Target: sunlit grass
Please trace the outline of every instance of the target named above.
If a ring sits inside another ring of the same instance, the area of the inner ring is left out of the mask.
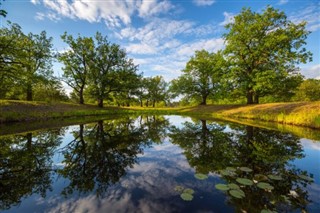
[[[36,102],[0,100],[0,122],[40,120],[52,118],[89,116],[109,115],[120,114],[133,114],[138,115],[142,114],[183,115],[197,116],[204,119],[209,118],[220,118],[224,119],[229,118],[243,118],[248,119],[274,122],[314,128],[320,128],[320,101],[314,102],[302,102],[280,103],[276,103],[252,105],[215,105],[188,107],[163,107],[159,108],[147,107],[109,107],[99,108],[93,105],[83,105],[67,103],[56,103]]]

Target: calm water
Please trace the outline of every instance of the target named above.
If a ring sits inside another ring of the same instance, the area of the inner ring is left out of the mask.
[[[292,134],[236,124],[199,120],[174,116],[146,116],[135,118],[124,118],[71,126],[7,136],[0,136],[0,211],[7,212],[161,212],[258,212],[265,210],[281,212],[320,212],[320,142],[300,138]]]

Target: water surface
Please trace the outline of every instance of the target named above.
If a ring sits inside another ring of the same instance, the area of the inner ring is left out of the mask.
[[[236,124],[194,119],[176,116],[142,116],[100,121],[64,127],[5,136],[0,136],[0,211],[8,212],[155,212],[260,212],[264,210],[283,212],[320,212],[320,145],[319,141],[301,138],[289,133]]]

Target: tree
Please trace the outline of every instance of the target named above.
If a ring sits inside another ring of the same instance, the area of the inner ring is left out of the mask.
[[[194,56],[187,62],[186,68],[181,72],[185,73],[178,78],[179,79],[174,79],[171,83],[171,88],[170,90],[177,94],[180,94],[192,97],[193,98],[201,97],[201,101],[200,105],[207,105],[207,98],[217,93],[221,86],[220,80],[223,73],[222,65],[223,61],[222,52],[214,53],[210,53],[204,49],[200,51],[196,51]]]
[[[0,91],[0,98],[5,98],[8,92],[12,86],[16,81],[18,69],[17,68],[18,63],[17,58],[19,58],[19,55],[21,52],[19,48],[19,42],[24,35],[19,25],[8,22],[8,27],[0,28],[0,86],[1,84]]]
[[[147,93],[146,98],[147,96],[147,102],[151,101],[152,102],[152,106],[155,107],[155,103],[161,101],[165,101],[166,99],[167,84],[163,78],[162,76],[156,76],[154,77],[146,78],[145,85]]]
[[[231,63],[230,71],[228,76],[235,87],[240,89],[242,93],[247,97],[247,104],[259,103],[259,98],[268,94],[273,94],[278,92],[281,88],[279,87],[280,83],[291,77],[300,74],[294,64],[305,63],[311,59],[311,53],[304,48],[306,38],[309,33],[305,28],[306,22],[295,24],[288,20],[285,14],[271,7],[267,7],[261,14],[253,12],[249,9],[244,8],[241,13],[234,18],[234,22],[226,25],[229,32],[224,35],[226,42],[226,47],[225,52],[227,55],[227,60]]]
[[[48,38],[45,31],[42,31],[39,35],[30,33],[21,40],[19,42],[20,45],[19,48],[21,52],[19,53],[21,54],[17,60],[18,60],[20,70],[19,77],[19,82],[24,88],[26,92],[26,101],[33,101],[33,88],[34,84],[39,82],[42,79],[52,75],[52,57],[53,59],[52,52],[52,37]]]
[[[89,77],[90,83],[89,92],[92,96],[98,100],[98,106],[103,108],[103,100],[109,96],[113,92],[128,92],[129,86],[136,84],[133,81],[139,77],[136,73],[138,67],[133,63],[132,59],[128,59],[125,51],[121,49],[119,45],[110,43],[107,38],[102,36],[101,33],[96,33],[95,40],[96,42],[94,54],[90,62],[90,68],[91,66]]]
[[[72,35],[69,35],[65,32],[61,37],[64,42],[68,44],[70,49],[62,53],[58,54],[58,60],[64,64],[63,70],[64,72],[63,77],[63,81],[65,81],[70,87],[74,89],[77,94],[79,98],[79,103],[84,105],[84,99],[83,94],[84,90],[87,85],[88,81],[89,69],[89,64],[92,59],[93,55],[94,47],[94,42],[92,38],[78,36],[75,40]]]
[[[305,79],[298,88],[297,90],[295,99],[301,101],[315,101],[320,100],[320,80],[314,79]]]

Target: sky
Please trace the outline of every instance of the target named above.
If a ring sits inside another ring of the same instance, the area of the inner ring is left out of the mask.
[[[126,49],[128,56],[134,60],[135,64],[139,65],[139,71],[147,77],[161,75],[167,81],[177,78],[181,73],[187,62],[196,50],[204,49],[211,52],[215,52],[226,47],[222,36],[226,32],[224,25],[232,21],[234,16],[240,13],[243,7],[250,7],[252,11],[261,12],[269,5],[285,12],[289,20],[295,23],[307,21],[307,29],[311,32],[307,39],[306,49],[313,53],[313,61],[306,64],[300,64],[301,72],[306,78],[315,78],[320,79],[320,0],[314,0],[5,0],[0,7],[8,12],[7,18],[0,17],[1,26],[6,26],[7,21],[18,23],[25,33],[39,33],[44,30],[52,37],[55,51],[64,51],[69,47],[59,38],[65,31],[74,36],[94,36],[97,31],[108,37],[111,42],[119,44]],[[56,76],[61,76],[63,72],[61,63],[55,62],[53,68]]]

